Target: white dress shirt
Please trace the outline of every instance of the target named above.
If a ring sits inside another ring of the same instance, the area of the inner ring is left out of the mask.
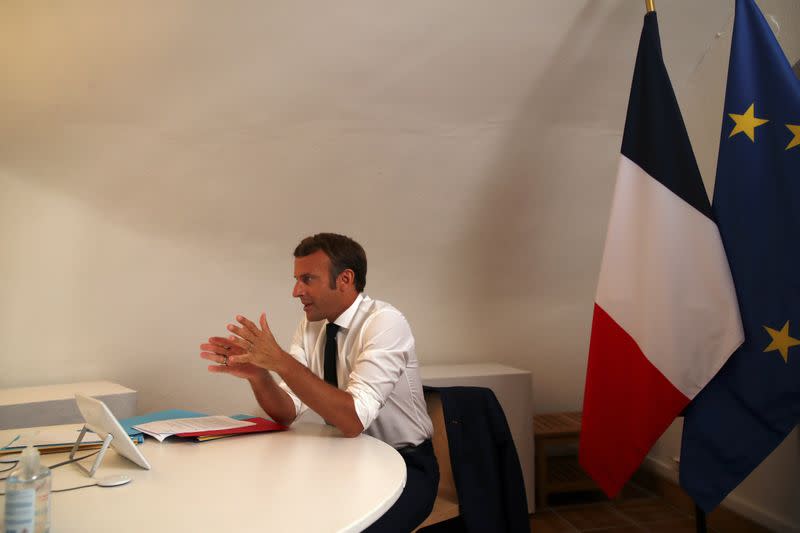
[[[431,437],[433,430],[431,421],[427,413],[415,350],[415,342],[408,323],[403,315],[390,304],[359,294],[353,304],[334,321],[340,328],[337,334],[338,357],[337,362],[337,376],[339,388],[346,391],[353,397],[356,412],[367,434],[398,448],[418,444]],[[327,320],[310,322],[304,317],[297,329],[288,352],[321,379],[324,375],[324,351]],[[294,402],[297,416],[309,409],[284,382],[281,386]]]

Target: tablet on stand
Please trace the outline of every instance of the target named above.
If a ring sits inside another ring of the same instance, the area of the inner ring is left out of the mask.
[[[78,466],[86,472],[89,477],[93,477],[100,465],[109,446],[113,447],[119,454],[141,467],[150,470],[150,465],[139,449],[135,446],[116,418],[104,402],[91,397],[76,394],[76,403],[85,421],[84,425],[68,457],[72,460],[83,438],[88,431],[92,431],[103,439],[103,443],[91,468],[87,468],[78,462]]]

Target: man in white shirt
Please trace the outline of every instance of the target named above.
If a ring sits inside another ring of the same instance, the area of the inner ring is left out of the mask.
[[[389,304],[375,300],[363,294],[367,268],[366,254],[360,245],[348,237],[330,233],[321,233],[302,240],[295,250],[293,296],[300,299],[305,315],[297,329],[289,350],[285,351],[276,343],[263,312],[257,325],[243,316],[236,316],[237,323],[226,326],[232,335],[228,337],[212,337],[201,348],[201,356],[218,364],[209,366],[209,371],[228,374],[248,380],[261,407],[277,422],[288,425],[310,407],[349,438],[364,432],[397,448],[407,465],[407,481],[403,493],[393,507],[370,527],[368,531],[411,531],[429,515],[436,495],[439,473],[430,439],[434,430],[426,409],[413,335],[404,316]],[[283,379],[282,383],[275,382],[269,371],[274,371]]]

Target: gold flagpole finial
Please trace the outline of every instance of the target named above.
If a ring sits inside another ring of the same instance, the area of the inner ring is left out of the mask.
[[[654,12],[655,10],[654,0],[645,0],[646,2],[646,8],[648,13],[650,12]]]

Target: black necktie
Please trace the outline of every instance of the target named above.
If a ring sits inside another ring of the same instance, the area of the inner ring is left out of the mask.
[[[326,326],[326,340],[324,354],[324,380],[334,386],[338,388],[337,369],[337,354],[338,352],[336,336],[340,326],[329,322]]]

